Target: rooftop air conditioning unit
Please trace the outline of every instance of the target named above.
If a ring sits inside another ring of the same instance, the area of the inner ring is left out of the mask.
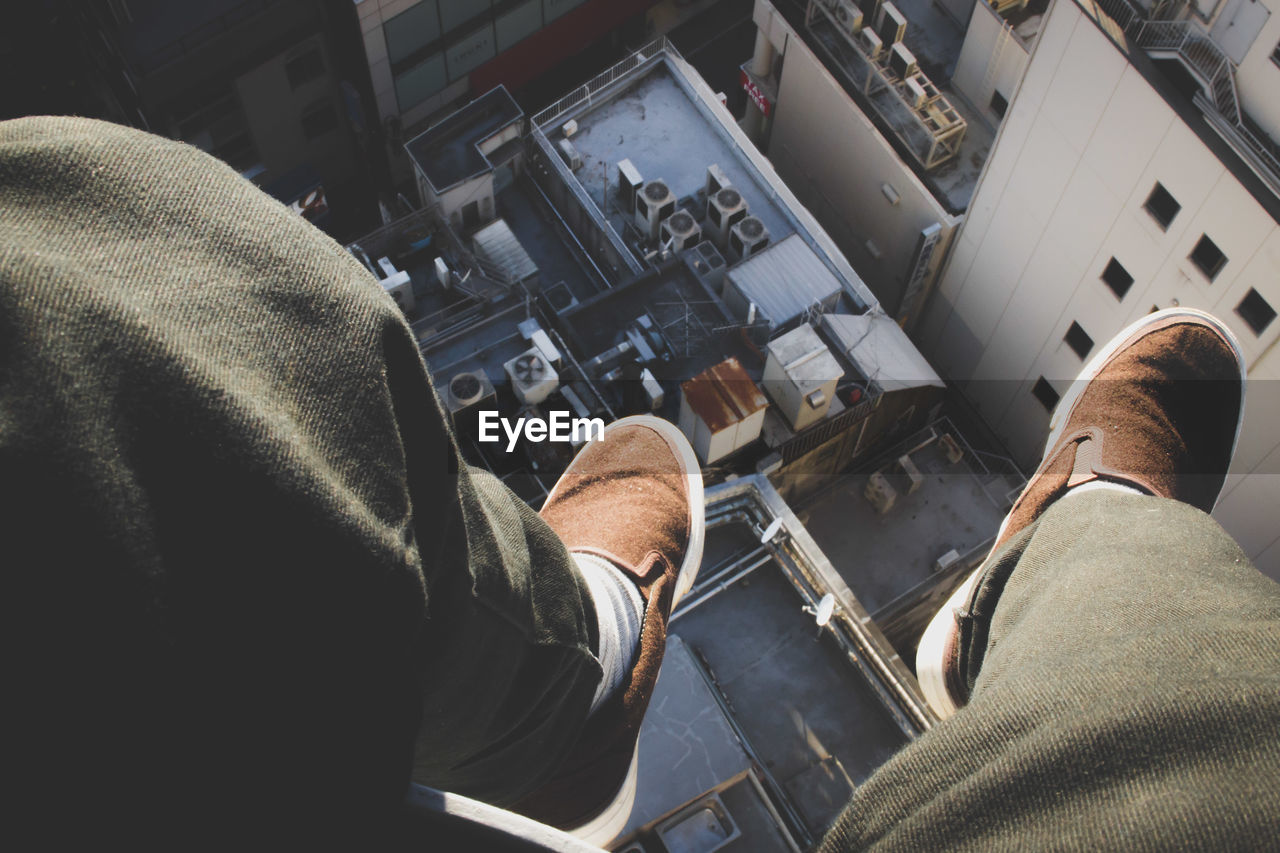
[[[707,167],[707,172],[705,188],[705,196],[709,199],[722,189],[730,186],[730,182],[727,176],[721,168],[715,163]]]
[[[701,238],[701,228],[691,214],[680,209],[662,222],[660,241],[665,248],[669,242],[671,250],[678,252],[697,243]]]
[[[728,250],[731,261],[745,260],[761,250],[768,245],[770,238],[768,230],[760,220],[753,216],[747,216],[733,226],[730,233]]]
[[[476,405],[494,396],[495,392],[492,385],[483,373],[463,372],[455,375],[449,382],[447,388],[447,404],[451,413],[455,413]]]
[[[660,222],[675,212],[676,200],[668,186],[662,179],[646,182],[636,197],[635,208],[635,223],[650,241],[658,238]]]
[[[909,49],[899,41],[891,45],[888,61],[890,69],[901,79],[905,79],[918,73],[919,69],[916,59]]]
[[[540,350],[535,347],[505,363],[504,368],[511,382],[513,392],[522,403],[535,405],[544,401],[558,386],[558,376],[554,369],[546,360]]]
[[[875,28],[883,43],[890,44],[902,41],[905,35],[907,21],[905,17],[890,0],[885,0],[879,11]]]
[[[927,93],[916,75],[905,79],[905,85],[908,99],[914,109],[921,109],[927,99]]]
[[[863,13],[853,0],[841,0],[835,8],[835,17],[841,29],[851,35],[855,35],[862,29],[863,21]]]
[[[874,60],[878,59],[882,52],[883,48],[883,42],[876,32],[869,28],[863,28],[859,34],[859,43],[862,49],[870,59]]]
[[[569,139],[565,138],[560,140],[558,144],[559,151],[562,158],[572,171],[576,171],[582,167],[582,159],[579,153]]]
[[[640,188],[644,183],[640,174],[632,162],[628,159],[623,159],[617,163],[618,175],[618,191],[620,206],[623,211],[633,211],[635,207],[635,200]]]
[[[725,187],[709,198],[707,206],[707,231],[713,242],[723,250],[727,244],[729,230],[736,223],[747,216],[748,208],[745,200],[737,190],[731,187]]]
[[[441,398],[447,407],[454,430],[458,435],[475,436],[478,429],[479,413],[484,410],[492,410],[497,408],[496,393],[492,384],[482,371],[456,373],[443,388],[438,389]]]

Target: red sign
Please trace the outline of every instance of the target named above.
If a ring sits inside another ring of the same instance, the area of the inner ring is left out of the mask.
[[[756,85],[751,79],[745,69],[740,69],[740,79],[744,89],[759,108],[764,116],[770,115],[771,104],[767,97]]]

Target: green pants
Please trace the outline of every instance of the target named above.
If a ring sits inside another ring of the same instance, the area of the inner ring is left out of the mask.
[[[825,840],[823,850],[1033,849],[1250,850],[1280,847],[1280,587],[1260,574],[1215,521],[1191,506],[1164,499],[1095,491],[1061,500],[989,560],[976,593],[970,653],[973,694],[968,706],[905,748],[862,785]]]
[[[0,620],[5,632],[5,813],[28,819],[54,848],[60,832],[238,839],[274,829],[292,840],[360,838],[401,800],[411,778],[502,804],[520,796],[551,773],[578,733],[599,678],[593,607],[562,543],[533,511],[489,475],[462,465],[410,329],[379,283],[337,244],[209,156],[191,147],[104,123],[67,118],[0,123]]]

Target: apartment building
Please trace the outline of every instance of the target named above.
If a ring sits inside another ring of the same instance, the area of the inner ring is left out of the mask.
[[[934,4],[923,0],[756,0],[753,19],[758,29],[754,55],[740,70],[749,98],[742,125],[792,188],[828,230],[891,315],[909,332],[916,326],[970,202],[998,126],[1024,70],[1048,0],[1006,0],[998,5],[962,0]]]
[[[453,107],[459,101],[501,85],[514,90],[646,10],[654,0],[418,0],[354,0],[380,118],[407,128]]]
[[[1243,345],[1250,376],[1246,420],[1232,473],[1215,515],[1265,572],[1280,577],[1280,545],[1275,524],[1280,498],[1280,437],[1274,425],[1280,412],[1280,357],[1273,351],[1280,325],[1280,168],[1275,140],[1280,128],[1280,20],[1266,9],[1267,0],[1228,0],[1212,6],[1165,5],[1160,18],[1123,0],[1056,0],[1048,10],[1020,87],[1013,97],[938,289],[914,337],[942,375],[963,391],[1021,464],[1029,469],[1038,463],[1051,412],[1089,355],[1128,323],[1155,309],[1178,305],[1209,310],[1229,323]]]

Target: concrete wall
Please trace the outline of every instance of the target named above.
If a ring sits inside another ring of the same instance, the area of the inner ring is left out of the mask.
[[[333,75],[333,64],[319,36],[313,36],[236,79],[237,93],[262,162],[271,170],[267,180],[277,177],[304,163],[310,163],[329,181],[340,182],[354,175],[357,164],[349,129],[346,109],[339,95]],[[289,60],[312,49],[320,49],[325,58],[325,73],[295,89],[291,88],[285,69]],[[328,103],[337,120],[334,128],[311,140],[306,139],[301,123],[303,114],[315,106]]]
[[[780,176],[817,219],[888,312],[913,324],[917,311],[901,304],[920,230],[936,222],[943,227],[923,293],[928,293],[960,219],[950,216],[884,139],[829,72],[798,36],[781,31],[786,24],[778,13],[759,15],[767,0],[757,0],[757,22],[766,21],[772,42],[786,47],[767,155]],[[882,189],[887,183],[899,197],[894,205]],[[875,258],[866,244],[871,241],[881,257]]]
[[[420,197],[425,205],[437,205],[441,215],[456,230],[461,232],[463,225],[463,208],[472,201],[477,203],[478,224],[486,223],[495,216],[494,195],[494,172],[490,171],[463,182],[438,195],[434,193],[422,173],[415,170]]]
[[[1012,33],[1005,22],[986,2],[975,4],[968,25],[965,38],[950,85],[957,90],[994,125],[998,125],[1002,119],[991,107],[992,93],[998,91],[1007,101],[1011,101],[1024,72],[1029,58],[1029,52]]]
[[[1280,578],[1280,541],[1276,535],[1275,507],[1280,505],[1280,443],[1274,425],[1280,413],[1280,397],[1267,379],[1280,378],[1280,358],[1274,351],[1280,319],[1258,336],[1235,310],[1252,287],[1280,311],[1280,227],[1073,1],[1058,0],[1049,11],[1022,85],[1005,119],[935,298],[916,337],[943,377],[958,384],[1025,469],[1038,463],[1050,416],[1030,390],[1042,375],[1062,394],[1083,363],[1062,338],[1076,321],[1099,347],[1128,323],[1159,307],[1177,304],[1209,310],[1227,322],[1239,337],[1250,368],[1249,416],[1217,517],[1266,571]],[[1229,260],[1212,283],[1187,259],[1196,243],[1207,233]],[[1158,180],[1183,206],[1166,232],[1143,207]],[[1132,287],[1121,300],[1099,277],[1113,256],[1134,276]]]

